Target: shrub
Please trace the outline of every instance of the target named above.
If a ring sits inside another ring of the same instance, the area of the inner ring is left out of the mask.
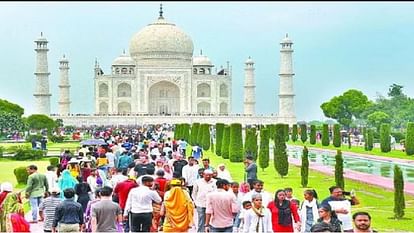
[[[311,125],[310,128],[310,144],[315,145],[316,143],[316,127],[315,125]]]
[[[343,166],[343,159],[341,150],[337,150],[337,153],[335,157],[336,162],[335,165],[335,178],[336,186],[338,186],[344,189],[344,185]]]
[[[330,142],[329,135],[329,131],[328,124],[323,124],[322,137],[322,145],[325,146],[329,146]]]
[[[48,137],[50,141],[52,141],[54,143],[61,143],[63,142],[65,137],[63,136],[53,135],[49,135]]]
[[[229,158],[231,162],[242,162],[243,160],[243,146],[242,131],[242,127],[240,123],[232,123],[230,127],[230,139],[229,154]]]
[[[59,158],[57,157],[51,157],[53,158],[49,158],[50,165],[57,167],[59,164]]]
[[[34,135],[29,135],[26,137],[26,141],[29,142],[30,142],[34,139],[33,138],[37,140],[35,141],[40,141],[43,137],[42,135],[38,134],[32,134]]]
[[[286,150],[286,145],[284,135],[284,128],[283,124],[276,124],[276,130],[274,146],[274,165],[275,169],[279,174],[282,178],[288,174],[288,169],[289,165],[288,162],[288,158]]]
[[[222,140],[221,151],[222,157],[225,159],[229,159],[229,153],[230,135],[230,126],[225,125],[223,132],[223,136]]]
[[[222,123],[217,123],[216,126],[216,154],[219,156],[221,156],[221,147],[223,138],[224,130],[224,124]]]
[[[305,145],[303,151],[302,155],[301,172],[301,184],[303,188],[307,187],[308,181],[309,167],[308,150],[306,146]]]
[[[14,169],[14,174],[19,185],[20,184],[27,184],[28,176],[29,176],[27,172],[26,167],[25,167],[21,166],[23,167],[18,167]]]
[[[192,124],[191,133],[191,145],[193,145],[197,144],[197,140],[198,132],[200,125],[200,123],[194,123]]]
[[[16,153],[12,159],[15,160],[21,160],[19,161],[26,160],[38,160],[42,158],[45,154],[47,152],[45,152],[41,150],[23,149],[18,149]]]
[[[203,150],[205,150],[205,151],[210,149],[210,125],[208,124],[203,124],[201,125],[202,133],[202,139],[201,139]]]
[[[257,152],[258,148],[257,143],[257,137],[256,128],[246,128],[245,133],[245,149],[244,147],[245,154],[250,154],[252,155],[254,160],[256,161],[257,157]]]
[[[334,124],[333,131],[334,129],[333,138],[333,145],[336,147],[341,147],[341,142],[340,125],[338,124]]]
[[[260,141],[259,160],[259,167],[263,170],[269,166],[269,129],[264,128],[260,130]]]
[[[298,138],[298,131],[297,124],[293,124],[292,129],[292,133],[291,138],[293,142],[296,142]]]
[[[301,131],[301,140],[304,144],[307,140],[307,126],[306,124],[302,124],[300,125]]]
[[[404,188],[404,181],[402,172],[398,165],[395,165],[394,168],[394,218],[399,219],[403,218],[404,214],[405,205]]]
[[[409,155],[413,155],[414,153],[414,124],[413,122],[409,122],[407,125],[407,127],[406,138],[404,142],[405,144],[406,154]]]
[[[190,125],[188,123],[184,123],[183,125],[182,123],[182,135],[180,135],[182,139],[183,138],[186,142],[189,142],[190,138]]]
[[[380,144],[381,152],[387,152],[391,151],[390,138],[390,124],[386,123],[382,123],[380,127]]]
[[[367,139],[366,143],[367,145],[366,149],[367,151],[371,151],[373,148],[374,135],[373,135],[374,133],[372,129],[368,129],[367,132]]]
[[[5,150],[3,146],[0,146],[0,157],[3,157],[4,151]]]

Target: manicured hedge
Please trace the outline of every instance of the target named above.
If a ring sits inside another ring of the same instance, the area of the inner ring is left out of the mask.
[[[14,169],[14,174],[18,183],[18,184],[22,184],[26,185],[27,183],[28,178],[28,174],[26,168],[26,167],[22,166],[24,167],[18,167]]]
[[[414,124],[413,122],[409,122],[407,125],[407,129],[405,143],[406,154],[409,155],[413,155],[414,153]]]
[[[230,125],[230,141],[229,154],[229,158],[231,162],[242,162],[243,160],[243,148],[242,129],[242,125],[239,123],[234,123]]]
[[[334,124],[334,126],[333,131],[334,129],[333,136],[333,145],[336,147],[341,147],[341,140],[340,129],[340,125],[338,124]]]
[[[245,131],[245,146],[244,150],[245,154],[249,154],[252,155],[254,160],[256,161],[257,159],[257,150],[258,152],[257,137],[256,128],[246,128]]]
[[[205,151],[210,149],[210,140],[211,142],[210,133],[210,125],[208,124],[202,124],[201,129],[202,127],[202,147]]]
[[[307,136],[307,126],[306,124],[302,124],[300,125],[301,131],[301,140],[304,144],[306,142],[308,137]]]
[[[330,142],[329,135],[329,128],[328,124],[323,124],[322,137],[322,145],[325,146],[329,146]]]
[[[305,145],[302,153],[301,174],[301,183],[302,187],[306,188],[308,183],[309,166],[308,151],[307,147]]]
[[[276,130],[274,146],[274,165],[275,169],[280,176],[283,177],[287,175],[289,166],[287,153],[286,150],[286,144],[284,134],[284,125],[282,124],[276,124]]]
[[[380,144],[381,152],[387,152],[391,151],[390,138],[390,124],[384,123],[380,125]]]
[[[296,142],[298,138],[298,131],[297,124],[294,124],[292,127],[292,133],[291,138],[293,142]]]
[[[224,131],[224,126],[226,126],[222,123],[217,123],[216,126],[216,154],[219,156],[221,156],[221,150]]]
[[[260,141],[259,160],[259,167],[263,170],[269,166],[269,129],[264,128],[260,130]]]
[[[230,126],[225,125],[223,133],[223,137],[221,149],[221,153],[223,158],[225,159],[229,159],[229,153],[230,135]]]
[[[316,143],[316,127],[315,125],[311,125],[310,128],[310,144],[315,145]]]
[[[336,162],[335,165],[335,178],[336,186],[338,186],[344,189],[345,183],[344,184],[343,167],[343,159],[341,150],[337,150],[337,153],[335,157]]]
[[[405,208],[404,186],[404,181],[403,174],[401,170],[398,165],[395,165],[394,168],[394,217],[397,219],[402,219],[405,214],[404,210]]]

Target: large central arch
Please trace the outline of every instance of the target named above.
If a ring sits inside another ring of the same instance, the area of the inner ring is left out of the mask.
[[[180,90],[178,86],[173,83],[166,81],[162,81],[152,85],[150,89],[148,94],[149,98],[148,105],[148,112],[151,114],[159,114],[163,115],[168,114],[180,114]]]

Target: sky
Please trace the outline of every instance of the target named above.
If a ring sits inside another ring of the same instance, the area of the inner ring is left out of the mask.
[[[414,96],[414,29],[414,2],[163,2],[164,18],[180,27],[192,38],[194,45],[194,55],[198,55],[201,48],[217,68],[229,61],[233,71],[232,84],[232,113],[243,113],[244,63],[250,55],[255,62],[256,114],[273,114],[278,112],[280,42],[287,32],[293,43],[293,55],[295,110],[298,121],[326,120],[320,107],[322,103],[350,89],[360,90],[373,101],[379,93],[386,96],[389,86],[395,83],[404,86],[404,92],[409,96]],[[51,113],[58,113],[59,83],[59,60],[64,54],[69,61],[71,113],[94,113],[94,62],[96,57],[104,72],[109,74],[112,62],[125,49],[128,53],[129,41],[134,34],[158,18],[159,2],[0,2],[0,97],[25,107],[25,115],[34,114],[35,67],[36,57],[34,40],[38,38],[41,31],[49,42],[48,47],[49,77],[51,97]]]

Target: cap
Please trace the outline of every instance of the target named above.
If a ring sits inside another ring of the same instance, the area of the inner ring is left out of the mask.
[[[181,185],[182,184],[181,180],[177,179],[173,179],[170,181],[170,185],[175,186]]]
[[[215,172],[211,171],[213,170],[208,169],[204,170],[203,174],[204,173],[205,174],[211,174],[211,175]]]

